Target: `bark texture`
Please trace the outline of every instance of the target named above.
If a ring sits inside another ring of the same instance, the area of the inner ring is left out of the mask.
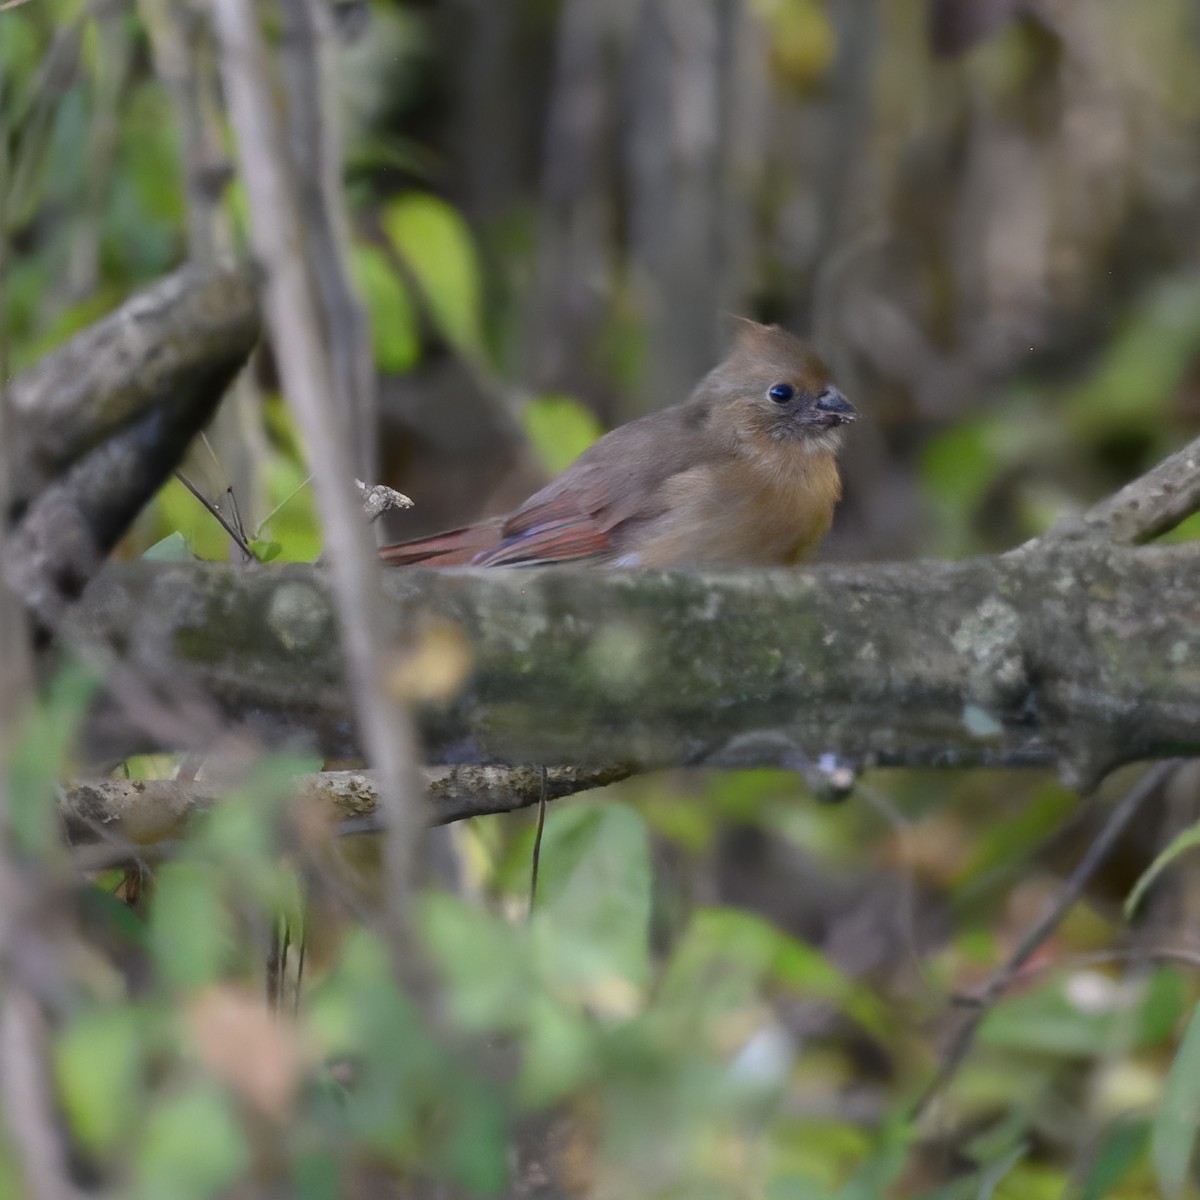
[[[541,571],[397,571],[387,581],[396,644],[422,671],[445,675],[442,656],[464,655],[467,673],[452,698],[424,702],[419,713],[430,761],[446,763],[538,763],[630,767],[792,765],[831,751],[867,765],[929,766],[1012,765],[1052,767],[1080,786],[1125,760],[1200,752],[1200,545],[1129,548],[1063,538],[994,558],[737,574]],[[274,743],[300,741],[327,754],[348,757],[359,750],[341,674],[331,601],[320,570],[296,567],[248,570],[137,564],[110,568],[89,590],[83,615],[88,627],[170,691],[207,696],[225,716]],[[98,711],[91,727],[94,748],[118,755],[144,747],[145,737],[112,712]]]

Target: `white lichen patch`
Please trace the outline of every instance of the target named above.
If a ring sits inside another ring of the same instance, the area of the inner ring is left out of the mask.
[[[287,651],[305,650],[322,644],[331,634],[332,616],[327,598],[321,590],[307,583],[292,581],[277,586],[272,595],[267,616],[267,625]]]
[[[692,618],[699,622],[711,622],[719,617],[724,607],[724,594],[716,589],[708,592],[702,604],[695,605],[692,610]]]
[[[511,654],[521,656],[530,656],[535,644],[551,630],[551,623],[541,591],[522,586],[514,589],[502,599],[499,595],[479,612],[478,632],[481,639],[480,652],[483,657],[506,657]],[[522,572],[511,572],[519,576]]]
[[[961,622],[952,639],[955,649],[961,654],[979,661],[993,661],[1013,652],[1016,648],[1021,625],[1020,616],[1014,607],[995,597],[989,597]]]
[[[965,729],[974,737],[983,739],[994,738],[1003,733],[1003,725],[991,712],[976,704],[967,703],[962,710],[962,722]]]
[[[644,634],[628,623],[616,623],[600,628],[587,652],[586,663],[592,677],[600,688],[610,695],[623,695],[637,688],[645,678],[649,661]]]

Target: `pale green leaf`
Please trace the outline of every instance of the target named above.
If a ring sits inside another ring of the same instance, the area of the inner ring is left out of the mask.
[[[472,355],[482,353],[482,284],[474,245],[465,220],[452,206],[432,194],[411,192],[391,202],[381,216],[382,227],[397,252],[403,259],[421,290],[432,318],[442,335],[460,351]]]
[[[1158,1184],[1167,1200],[1172,1200],[1185,1194],[1200,1121],[1200,1005],[1193,1012],[1166,1079],[1161,1106],[1152,1126],[1151,1135],[1151,1153]]]
[[[80,665],[71,665],[61,670],[52,683],[47,696],[26,713],[19,726],[8,765],[9,821],[14,840],[23,851],[33,854],[46,852],[59,841],[58,814],[53,788],[66,766],[66,760],[79,724],[86,712],[98,685],[96,677]]]
[[[137,1200],[205,1200],[223,1193],[251,1161],[245,1132],[229,1098],[214,1087],[202,1087],[176,1095],[159,1095],[150,1109],[136,1161]],[[120,1103],[119,1095],[113,1094],[112,1103]]]
[[[54,1065],[59,1094],[74,1134],[88,1147],[101,1151],[110,1148],[137,1118],[137,1085],[141,1071],[142,1053],[138,1014],[131,1005],[86,1012],[59,1035],[54,1045]],[[114,1097],[120,1097],[120,1103],[114,1103]]]
[[[151,546],[142,554],[142,558],[148,561],[167,562],[192,562],[195,557],[188,544],[187,540],[181,532],[174,531]]]
[[[230,916],[221,896],[221,878],[217,872],[194,863],[178,862],[165,864],[158,872],[150,920],[150,944],[158,965],[169,982],[180,987],[196,987],[216,980],[235,951],[234,933]]]
[[[563,470],[602,435],[603,429],[592,412],[571,397],[552,395],[533,399],[526,403],[522,411],[522,419],[527,436],[544,464],[551,473],[557,474]]]
[[[612,1000],[620,1006],[621,984],[640,989],[649,979],[649,927],[651,904],[651,880],[649,842],[645,823],[637,812],[622,805],[596,803],[554,810],[547,818],[540,858],[539,891],[534,921],[539,959],[548,976],[564,987],[585,983],[603,989],[607,981],[613,983]]]
[[[1172,840],[1159,854],[1137,881],[1125,903],[1124,909],[1126,918],[1132,917],[1149,888],[1167,866],[1187,850],[1200,846],[1200,821],[1177,834]]]
[[[416,317],[412,302],[401,278],[382,250],[366,243],[357,243],[351,248],[350,263],[353,277],[367,311],[370,323],[373,356],[378,367],[385,372],[402,373],[411,369],[419,358],[420,346]]]

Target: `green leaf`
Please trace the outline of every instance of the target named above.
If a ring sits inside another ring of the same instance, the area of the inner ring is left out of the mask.
[[[54,795],[55,783],[63,770],[79,724],[86,712],[99,682],[93,674],[80,665],[70,665],[59,672],[51,685],[47,696],[28,711],[20,722],[8,766],[10,800],[8,817],[15,843],[23,852],[43,855],[59,844],[58,813]]]
[[[159,871],[150,915],[150,944],[158,965],[169,982],[180,987],[197,987],[216,979],[232,956],[235,946],[232,921],[221,894],[221,880],[217,872],[195,863],[177,862],[164,865]]]
[[[378,938],[359,928],[350,933],[344,940],[341,957],[336,966],[314,991],[306,1007],[307,1024],[317,1048],[324,1057],[370,1054],[375,1063],[396,1063],[414,1048],[413,1011],[394,980],[387,949]]]
[[[282,552],[282,547],[280,543],[275,541],[267,541],[257,538],[250,538],[247,543],[257,559],[260,563],[268,563],[279,557]]]
[[[517,1091],[522,1100],[531,1106],[544,1107],[562,1098],[584,1081],[595,1067],[597,1050],[594,1024],[578,1011],[558,1003],[540,992],[530,1002],[523,1057]]]
[[[142,558],[147,561],[170,562],[192,562],[195,557],[182,533],[175,531],[152,545],[142,554]]]
[[[838,1200],[872,1200],[888,1194],[904,1171],[911,1144],[918,1136],[906,1117],[893,1117],[881,1130],[878,1147],[855,1172],[853,1177],[839,1190]]]
[[[602,435],[603,429],[592,412],[571,397],[553,395],[533,399],[527,402],[522,411],[522,419],[526,433],[539,457],[551,473],[558,474],[563,470]]]
[[[1121,329],[1107,343],[1104,355],[1090,377],[1063,396],[1062,407],[1070,424],[1084,437],[1137,428],[1154,431],[1194,361],[1196,341],[1200,334],[1200,282],[1189,279],[1159,283],[1137,307]]]
[[[482,354],[482,283],[469,227],[457,210],[432,194],[412,192],[393,200],[384,210],[380,221],[385,233],[412,273],[428,305],[431,317],[442,335],[461,352],[475,356]]]
[[[752,0],[752,8],[763,22],[767,29],[772,74],[777,85],[804,96],[826,76],[835,58],[837,47],[837,35],[824,4],[817,0]]]
[[[1135,1046],[1149,1046],[1160,1042],[1178,1018],[1181,1009],[1182,983],[1176,972],[1164,968],[1150,974],[1135,997],[1129,999],[1115,991],[1111,1002],[1095,1006],[1083,1006],[1072,998],[1069,980],[1053,980],[1029,994],[1003,1000],[989,1013],[980,1026],[979,1041],[991,1047],[1061,1057],[1091,1057],[1105,1054],[1121,1037],[1132,1037]]]
[[[193,557],[206,561],[224,561],[228,558],[229,536],[212,514],[177,478],[172,477],[160,489],[155,500],[159,528],[165,534],[156,545],[168,542],[174,536],[181,538]]]
[[[272,456],[267,465],[266,478],[270,500],[275,506],[256,533],[257,538],[278,543],[281,549],[277,559],[288,562],[311,562],[319,555],[323,546],[323,532],[316,509],[315,493],[308,479],[306,467],[288,455],[282,453]]]
[[[750,1004],[764,982],[787,986],[797,993],[830,1001],[876,1033],[886,1035],[888,1015],[866,989],[854,984],[818,950],[783,933],[762,918],[734,909],[709,908],[698,910],[671,959],[659,991],[660,1004],[716,1016]]]
[[[350,267],[356,285],[366,307],[370,323],[373,355],[377,366],[384,372],[403,373],[413,369],[421,352],[416,316],[412,302],[402,280],[385,254],[379,248],[360,241],[352,246],[350,254]]]
[[[340,1156],[330,1149],[317,1147],[299,1151],[293,1164],[293,1182],[296,1200],[338,1200],[343,1194],[342,1177]]]
[[[429,950],[440,965],[448,987],[450,1005],[457,1018],[466,1028],[476,1030],[514,1029],[520,1025],[531,997],[531,974],[526,931],[461,899],[441,893],[427,896],[420,907],[420,925]]]
[[[1161,1106],[1153,1122],[1151,1133],[1151,1153],[1158,1184],[1167,1200],[1183,1196],[1188,1182],[1197,1133],[1200,1128],[1200,1004],[1193,1012],[1166,1079]]]
[[[439,1105],[442,1109],[442,1135],[436,1146],[435,1162],[450,1180],[461,1185],[473,1194],[484,1196],[500,1194],[509,1177],[509,1144],[505,1109],[495,1091],[476,1076],[464,1073],[457,1076],[444,1077],[438,1081],[437,1094]]]
[[[142,1046],[139,1028],[140,1018],[134,1006],[127,1005],[84,1013],[57,1037],[54,1047],[54,1068],[60,1096],[75,1135],[89,1148],[100,1151],[109,1149],[139,1120],[139,1084],[142,1065]]]
[[[59,310],[50,325],[13,350],[13,367],[23,369],[66,342],[77,333],[91,325],[106,315],[120,303],[122,296],[114,287],[109,285],[100,287],[85,299]]]
[[[778,1177],[769,1181],[765,1194],[766,1200],[837,1200],[837,1193],[822,1182],[799,1176],[790,1175]]]
[[[610,803],[595,803],[553,810],[547,818],[541,851],[538,902],[532,923],[539,960],[549,977],[568,987],[580,983],[602,986],[607,980],[643,988],[650,978],[649,929],[651,906],[651,881],[649,843],[645,822],[633,809]],[[611,995],[619,1004],[618,989]]]
[[[999,1183],[1006,1177],[1029,1152],[1028,1144],[1023,1143],[1013,1148],[994,1162],[987,1164],[981,1172],[977,1196],[977,1200],[991,1200]]]
[[[1150,1137],[1151,1123],[1144,1120],[1119,1120],[1110,1128],[1077,1192],[1077,1200],[1101,1200],[1111,1194],[1145,1152]]]
[[[1158,855],[1152,863],[1137,881],[1124,905],[1124,913],[1127,919],[1132,918],[1148,889],[1167,866],[1187,850],[1200,846],[1200,821],[1177,834],[1172,840]]]
[[[231,1100],[215,1087],[203,1086],[178,1095],[158,1095],[148,1112],[143,1137],[136,1160],[137,1200],[205,1200],[224,1192],[250,1163],[250,1149]],[[112,1103],[119,1103],[119,1095],[112,1096]]]

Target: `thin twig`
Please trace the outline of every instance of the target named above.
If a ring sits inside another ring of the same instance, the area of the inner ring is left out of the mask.
[[[899,923],[908,960],[927,997],[934,997],[937,993],[927,962],[921,953],[917,927],[917,890],[913,868],[901,872],[901,910]],[[913,823],[884,792],[858,779],[854,786],[855,792],[888,823],[900,845],[902,854],[913,837]]]
[[[1095,505],[1081,516],[1060,522],[1030,545],[1091,537],[1105,537],[1116,544],[1133,545],[1145,543],[1169,531],[1185,519],[1200,510],[1200,439],[1196,439],[1114,494]]]
[[[973,1009],[964,1019],[948,1045],[935,1076],[913,1107],[913,1119],[919,1117],[957,1071],[972,1047],[978,1027],[996,1002],[1018,977],[1024,965],[1055,930],[1082,893],[1088,881],[1104,861],[1142,805],[1163,785],[1180,764],[1180,759],[1162,761],[1148,769],[1113,809],[1104,825],[1041,918],[1028,930],[1004,965],[989,978],[975,994]]]
[[[292,164],[297,209],[305,228],[305,251],[317,301],[328,336],[328,358],[343,420],[347,423],[357,474],[372,478],[378,476],[378,406],[367,313],[351,282],[348,264],[350,225],[342,183],[343,160],[338,104],[329,102],[335,93],[337,43],[330,7],[322,0],[290,0],[279,9],[281,32],[279,59],[286,98],[286,135]]]
[[[529,911],[531,918],[535,907],[539,874],[540,854],[545,821],[548,786],[547,770],[543,767],[541,771],[541,785],[538,802],[538,813],[532,854]]]
[[[203,495],[181,470],[176,469],[174,473],[176,477],[221,526],[223,530],[227,533],[244,556],[245,561],[250,562],[256,558],[247,541],[238,528],[223,515],[218,507]]]
[[[1134,947],[1129,949],[1087,952],[1067,955],[1061,958],[1026,966],[1019,974],[1020,983],[1026,984],[1052,973],[1075,970],[1091,966],[1149,962],[1164,963],[1200,969],[1200,950],[1168,947],[1148,948]],[[952,1004],[973,1009],[979,1004],[977,994],[952,996]]]
[[[10,979],[7,993],[0,1002],[0,1094],[13,1146],[19,1149],[29,1196],[37,1200],[70,1200],[83,1194],[71,1181],[66,1151],[61,1140],[48,1068],[49,1055],[48,1034],[44,1020],[32,996]]]
[[[265,308],[272,328],[284,389],[312,454],[312,466],[330,563],[330,577],[339,615],[339,630],[355,712],[368,755],[380,776],[380,801],[387,814],[387,862],[389,914],[398,943],[407,940],[408,898],[421,866],[421,826],[414,729],[402,702],[383,686],[391,639],[383,608],[379,564],[353,488],[353,454],[342,414],[335,404],[335,372],[327,354],[328,330],[320,298],[314,293],[312,266],[297,249],[308,245],[307,231],[297,201],[298,185],[286,149],[270,85],[266,45],[256,5],[249,0],[216,0],[212,5],[231,120],[250,207],[252,242],[265,271]],[[345,397],[361,413],[358,397]],[[355,354],[369,353],[356,344]],[[356,382],[367,372],[354,372]]]

